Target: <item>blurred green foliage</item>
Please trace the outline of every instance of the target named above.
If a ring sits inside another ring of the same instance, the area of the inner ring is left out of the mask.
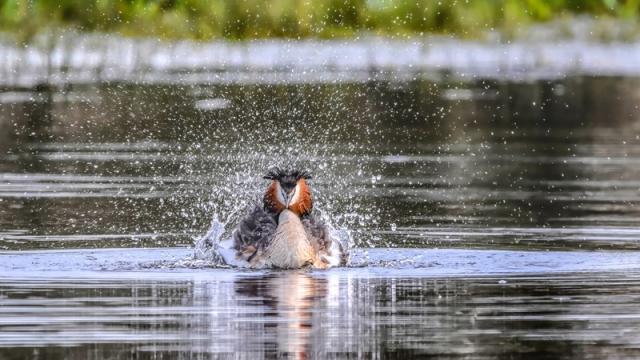
[[[510,31],[528,24],[581,14],[593,16],[635,20],[640,12],[640,0],[344,0],[0,0],[0,30],[11,32],[24,39],[52,28],[72,28],[84,31],[116,32],[127,35],[154,36],[165,38],[188,38],[201,39],[224,38],[237,39],[279,37],[295,38],[310,37],[328,38],[353,35],[364,32],[394,36],[430,33],[443,33],[466,37],[474,37],[486,30]]]

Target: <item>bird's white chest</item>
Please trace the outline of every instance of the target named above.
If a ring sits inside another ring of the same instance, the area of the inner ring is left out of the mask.
[[[273,240],[270,246],[265,250],[264,257],[265,265],[280,268],[299,268],[304,266],[314,264],[315,252],[308,240],[305,230],[299,217],[289,210],[284,210],[279,216],[279,223]]]

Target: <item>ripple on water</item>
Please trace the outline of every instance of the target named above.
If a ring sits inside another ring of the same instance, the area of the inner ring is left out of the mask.
[[[350,277],[387,276],[449,277],[454,276],[487,276],[499,274],[536,274],[578,272],[634,271],[640,269],[640,251],[519,251],[497,250],[433,249],[368,249],[356,248],[351,251],[351,265],[333,270]],[[3,279],[25,276],[44,277],[56,276],[75,277],[118,277],[129,278],[132,274],[141,278],[196,278],[209,276],[207,269],[219,267],[233,272],[246,273],[221,264],[215,259],[206,259],[194,255],[194,250],[187,248],[133,248],[129,249],[63,250],[38,250],[18,252],[0,252],[4,260],[0,266]],[[312,271],[319,274],[324,271]]]

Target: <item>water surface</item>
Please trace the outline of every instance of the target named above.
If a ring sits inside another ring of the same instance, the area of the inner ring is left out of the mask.
[[[418,72],[408,75],[375,77],[356,82],[273,84],[262,82],[213,84],[185,82],[166,84],[111,82],[3,88],[0,92],[0,254],[0,358],[210,358],[222,353],[242,358],[299,357],[405,358],[410,355],[440,358],[636,358],[640,353],[638,335],[640,252],[640,108],[640,79],[623,77],[566,76],[552,80],[516,81],[475,77],[465,81],[442,72],[436,77]],[[213,268],[189,260],[194,240],[205,232],[214,213],[233,224],[245,208],[258,200],[265,185],[260,176],[272,165],[299,165],[311,169],[317,205],[337,228],[349,229],[362,260],[355,267],[321,272],[253,272]]]

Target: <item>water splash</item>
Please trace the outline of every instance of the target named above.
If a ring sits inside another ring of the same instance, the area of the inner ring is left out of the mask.
[[[213,264],[225,264],[224,260],[220,253],[220,243],[225,230],[226,223],[220,222],[218,214],[214,214],[210,227],[205,235],[195,240],[194,252],[193,257],[197,260],[203,260],[211,262]]]

